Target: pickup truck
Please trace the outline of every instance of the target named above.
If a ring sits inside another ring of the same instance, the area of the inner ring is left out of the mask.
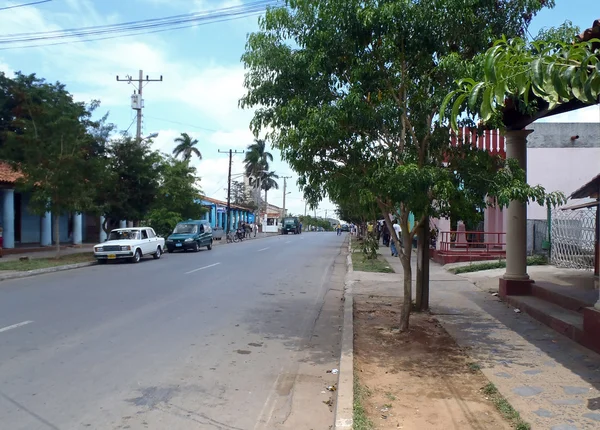
[[[159,259],[163,254],[165,243],[165,239],[156,235],[155,231],[151,228],[147,227],[135,227],[133,228],[125,228],[115,229],[111,231],[106,242],[98,244],[94,246],[94,255],[99,263],[104,263],[109,260],[126,259],[137,264],[145,255],[152,255],[154,259]]]

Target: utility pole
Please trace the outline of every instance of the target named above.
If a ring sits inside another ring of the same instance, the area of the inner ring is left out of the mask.
[[[226,228],[226,234],[229,234],[230,230],[231,204],[231,182],[232,160],[233,154],[243,153],[243,151],[239,151],[230,149],[228,151],[224,151],[218,150],[219,153],[229,153],[228,181],[227,194],[227,210],[226,223],[227,221]]]
[[[161,74],[160,79],[150,79],[147,74],[144,80],[143,74],[143,70],[139,70],[138,85],[136,90],[134,90],[134,93],[131,97],[131,103],[132,109],[137,110],[137,121],[136,140],[139,144],[141,142],[142,126],[142,110],[144,107],[144,101],[142,97],[143,87],[144,82],[163,82],[163,77]],[[133,80],[132,76],[126,75],[126,79],[120,79],[117,74],[116,79],[119,82],[126,82],[132,84]]]
[[[287,179],[291,178],[291,176],[282,176],[284,177],[280,177],[284,180],[283,193],[283,217],[287,216],[286,215],[286,193],[287,183]]]

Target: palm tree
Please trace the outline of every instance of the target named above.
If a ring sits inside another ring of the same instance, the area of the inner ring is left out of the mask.
[[[184,161],[189,161],[194,155],[200,160],[202,160],[202,156],[200,150],[195,146],[198,144],[198,140],[193,138],[186,133],[181,133],[181,137],[178,137],[174,140],[177,145],[172,152],[175,157],[182,155]]]
[[[278,182],[274,179],[278,179],[280,177],[273,171],[269,171],[271,172],[266,172],[261,174],[260,180],[261,184],[260,186],[265,192],[265,215],[268,211],[268,207],[267,194],[270,189],[279,189]]]
[[[245,165],[245,172],[248,177],[259,178],[263,175],[263,171],[269,170],[269,162],[273,162],[273,157],[271,153],[266,150],[266,144],[264,140],[256,139],[253,143],[248,146],[244,161]]]

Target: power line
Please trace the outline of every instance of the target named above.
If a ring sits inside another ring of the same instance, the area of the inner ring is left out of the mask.
[[[23,7],[30,6],[51,2],[53,0],[42,0],[38,1],[28,3],[9,6],[0,8],[0,11],[6,10]]]
[[[42,32],[9,34],[0,37],[0,45],[5,46],[0,49],[18,48],[40,46],[40,44],[32,45],[28,43],[61,39],[78,39],[52,43],[43,43],[41,46],[109,39],[140,34],[145,34],[197,26],[205,24],[219,22],[247,17],[253,15],[261,14],[267,7],[275,4],[278,0],[259,0],[254,2],[235,6],[187,14],[107,25]],[[99,37],[89,37],[109,34],[111,36]],[[21,44],[16,47],[12,44]]]
[[[189,124],[176,121],[169,120],[161,118],[154,117],[146,115],[145,116],[146,118],[171,123],[188,127],[195,128],[202,130],[214,132],[219,132],[223,130],[217,130],[199,126]]]

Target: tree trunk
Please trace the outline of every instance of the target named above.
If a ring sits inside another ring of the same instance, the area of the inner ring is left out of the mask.
[[[406,224],[406,228],[402,225],[402,232],[404,247],[400,247],[400,243],[396,243],[396,246],[399,251],[398,254],[402,264],[404,275],[403,279],[404,287],[403,303],[401,311],[400,324],[399,328],[402,333],[409,329],[409,322],[412,305],[412,272],[411,259],[412,251],[411,236],[408,230],[408,222],[401,224]],[[395,232],[392,237],[396,242],[400,242],[395,237]]]
[[[428,217],[418,230],[417,243],[417,266],[416,289],[416,309],[421,312],[426,311],[429,307],[429,227]]]
[[[59,213],[53,213],[52,215],[54,227],[54,238],[56,249],[56,258],[60,258],[60,217]]]

